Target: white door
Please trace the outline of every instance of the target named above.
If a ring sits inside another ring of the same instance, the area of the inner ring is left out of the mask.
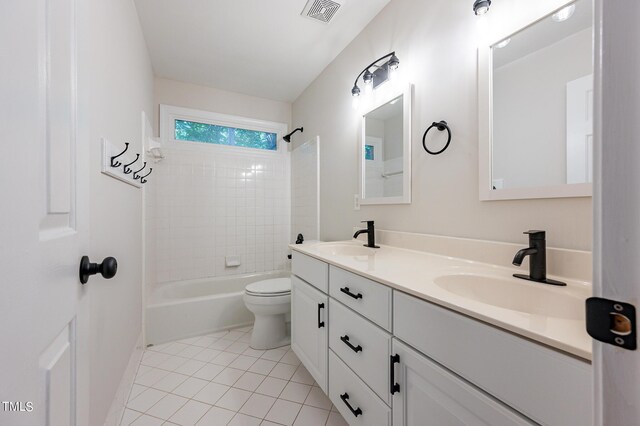
[[[567,83],[566,90],[566,130],[567,146],[566,150],[567,162],[567,184],[593,182],[593,75],[589,75]]]
[[[475,388],[429,359],[398,340],[393,339],[393,354],[398,357],[392,366],[394,383],[399,385],[393,395],[393,426],[443,426],[484,425],[489,426],[512,425],[533,425],[522,417]]]
[[[328,364],[328,297],[324,294],[293,275],[292,280],[292,296],[291,325],[292,329],[291,346],[293,350],[324,392],[328,393],[328,382],[327,378]]]
[[[2,198],[0,209],[0,325],[0,424],[13,426],[56,425],[64,426],[88,424],[87,297],[78,277],[79,263],[88,246],[88,147],[85,111],[77,101],[75,0],[6,0],[0,7],[0,126],[1,144],[0,191]]]
[[[633,0],[595,0],[596,41],[595,88],[596,101],[594,158],[595,162],[594,203],[594,296],[636,305],[635,321],[640,319],[640,192],[640,93],[638,79],[640,75],[640,26],[636,25],[640,17],[640,2]],[[628,350],[594,340],[593,348],[595,425],[637,425],[640,420],[640,350]],[[633,336],[622,336],[622,341]]]

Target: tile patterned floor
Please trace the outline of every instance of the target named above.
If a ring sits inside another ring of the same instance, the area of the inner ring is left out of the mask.
[[[150,347],[143,354],[120,426],[155,426],[159,425],[204,426],[272,426],[276,425],[299,426],[347,426],[344,420],[289,347],[263,351],[249,348],[251,327],[244,327]]]

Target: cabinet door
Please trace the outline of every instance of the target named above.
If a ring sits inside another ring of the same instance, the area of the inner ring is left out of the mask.
[[[296,276],[292,276],[292,290],[291,329],[291,347],[306,368],[325,393],[328,391],[328,312],[328,296],[314,288]]]
[[[399,385],[393,396],[393,426],[441,426],[484,425],[491,426],[514,425],[528,425],[532,424],[515,412],[477,389],[421,354],[394,338],[393,343],[393,354],[399,357],[393,365],[392,379]]]

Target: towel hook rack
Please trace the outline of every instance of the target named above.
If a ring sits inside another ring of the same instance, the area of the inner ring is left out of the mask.
[[[111,164],[110,162],[111,167],[119,167],[122,163],[118,161],[115,159],[121,156],[128,150],[129,144],[130,143],[125,143],[125,148],[122,152],[117,155],[111,157]]]
[[[153,168],[150,168],[148,173],[142,176],[140,176],[140,182],[143,184],[147,182],[146,178],[145,180],[144,178],[148,176],[152,173]]]
[[[136,154],[136,158],[130,163],[124,165],[123,168],[124,174],[128,174],[132,173],[132,169],[128,168],[137,161],[139,160],[140,154]]]
[[[147,163],[148,162],[144,162],[142,167],[138,170],[133,172],[133,176],[134,180],[140,179],[141,177],[138,173],[140,172],[146,167]]]

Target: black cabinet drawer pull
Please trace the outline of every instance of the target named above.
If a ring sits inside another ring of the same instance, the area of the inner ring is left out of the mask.
[[[321,309],[324,309],[325,305],[324,303],[319,303],[318,306],[317,317],[318,315],[318,328],[323,328],[325,325],[324,321],[321,321]]]
[[[363,414],[362,410],[359,408],[354,409],[349,403],[348,401],[349,397],[348,393],[343,393],[345,394],[340,395],[340,397],[355,417],[357,417],[362,414]]]
[[[362,299],[363,297],[361,293],[355,294],[351,293],[349,289],[349,287],[342,287],[344,288],[340,288],[340,291],[355,299]]]
[[[354,346],[349,342],[349,338],[348,335],[346,335],[339,338],[344,343],[352,350],[357,353],[362,351],[362,346],[358,345],[359,346]]]
[[[400,386],[399,384],[395,382],[395,373],[394,364],[395,364],[400,362],[400,358],[398,354],[390,356],[390,392],[392,395],[400,391]]]

